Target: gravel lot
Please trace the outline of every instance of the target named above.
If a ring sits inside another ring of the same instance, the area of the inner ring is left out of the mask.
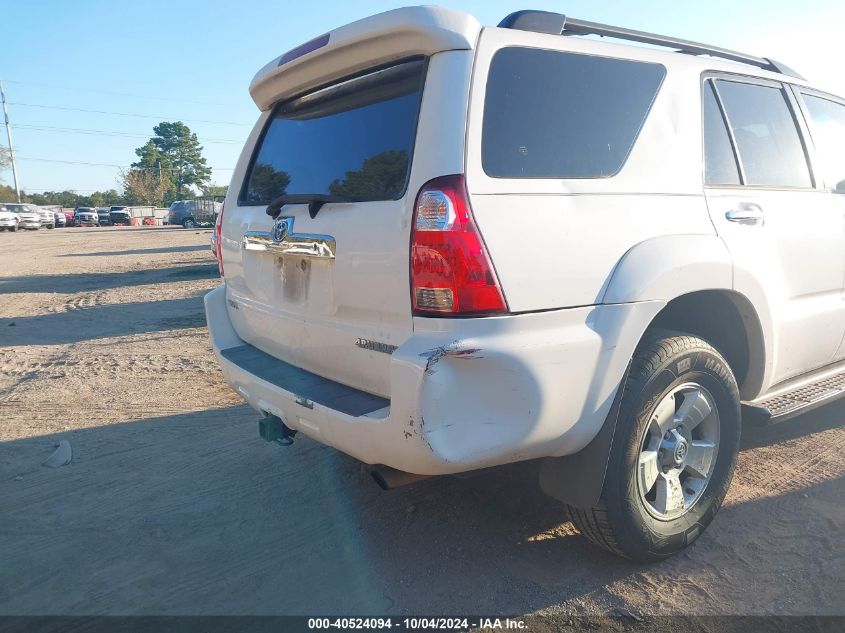
[[[550,623],[575,615],[623,614],[638,622],[658,614],[843,614],[845,582],[845,405],[834,405],[772,429],[746,429],[737,473],[725,508],[693,549],[667,562],[650,566],[633,565],[591,548],[571,527],[560,505],[539,493],[532,464],[432,480],[386,494],[378,489],[354,460],[304,438],[285,450],[259,440],[255,415],[223,383],[207,342],[201,296],[218,284],[216,265],[208,249],[209,232],[164,228],[72,229],[0,235],[0,614],[524,614],[540,612]],[[63,438],[73,446],[73,463],[54,470],[41,465]]]

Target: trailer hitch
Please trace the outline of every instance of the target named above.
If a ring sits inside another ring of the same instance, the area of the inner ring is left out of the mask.
[[[292,429],[285,425],[281,418],[268,413],[265,417],[259,420],[259,434],[262,439],[269,442],[275,442],[282,446],[288,446],[292,445],[297,431]]]

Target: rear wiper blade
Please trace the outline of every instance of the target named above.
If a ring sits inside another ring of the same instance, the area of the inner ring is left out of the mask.
[[[312,219],[316,217],[317,214],[324,204],[336,202],[354,202],[358,200],[350,197],[322,194],[283,194],[272,201],[266,209],[266,213],[274,219],[278,216],[283,206],[290,204],[308,204],[309,214]]]

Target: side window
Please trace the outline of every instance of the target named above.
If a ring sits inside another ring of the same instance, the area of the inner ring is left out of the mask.
[[[740,177],[738,168],[725,121],[715,95],[711,81],[706,81],[703,86],[703,132],[705,171],[705,184],[712,185],[740,185]]]
[[[532,48],[508,47],[496,52],[490,64],[484,108],[482,140],[482,166],[487,175],[497,178],[604,178],[613,176],[621,170],[631,151],[660,88],[666,72],[664,67],[657,64]]]
[[[826,186],[845,193],[845,105],[820,97],[812,95],[803,94],[804,101],[810,114],[812,134]]]
[[[736,142],[739,155],[746,177],[746,185],[781,187],[811,187],[812,183],[801,140],[785,92],[779,88],[718,79],[717,86]]]

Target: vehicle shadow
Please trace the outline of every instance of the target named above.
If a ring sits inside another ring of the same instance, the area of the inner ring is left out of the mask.
[[[564,603],[564,613],[583,613],[585,599],[611,612],[625,612],[627,603],[608,588],[623,586],[646,593],[644,600],[658,612],[667,587],[690,593],[690,612],[719,613],[743,604],[751,611],[817,603],[817,612],[835,607],[841,587],[842,552],[834,529],[826,540],[801,538],[802,513],[842,499],[843,479],[832,479],[809,489],[728,507],[691,550],[661,565],[639,566],[594,549],[572,530],[562,505],[542,495],[536,484],[534,464],[528,463],[474,473],[470,476],[437,478],[385,493],[378,489],[357,461],[300,436],[290,449],[263,443],[257,436],[256,414],[243,404],[231,407],[171,415],[0,443],[0,495],[5,509],[0,534],[0,612],[19,614],[390,614],[527,613]],[[817,595],[776,575],[743,584],[727,570],[742,564],[748,571],[787,542],[784,560],[796,560],[803,572],[829,575],[829,595]],[[71,441],[75,455],[72,464],[53,470],[40,465],[61,438]]]
[[[72,253],[57,255],[60,257],[106,257],[128,255],[144,255],[157,254],[178,253],[202,251],[209,251],[209,245],[185,245],[183,246],[177,246],[153,248],[130,249],[128,250],[92,252]]]
[[[30,316],[0,317],[0,347],[66,344],[99,339],[168,330],[203,327],[206,323],[202,296],[206,293],[200,292],[184,298],[124,303],[104,303],[88,305],[80,304],[73,295],[60,311]],[[95,296],[91,301],[98,301]]]
[[[208,263],[181,265],[151,270],[142,269],[117,272],[94,272],[59,274],[46,274],[9,277],[0,277],[0,294],[13,293],[56,293],[98,291],[121,287],[201,279],[211,279],[220,277],[216,262]]]

